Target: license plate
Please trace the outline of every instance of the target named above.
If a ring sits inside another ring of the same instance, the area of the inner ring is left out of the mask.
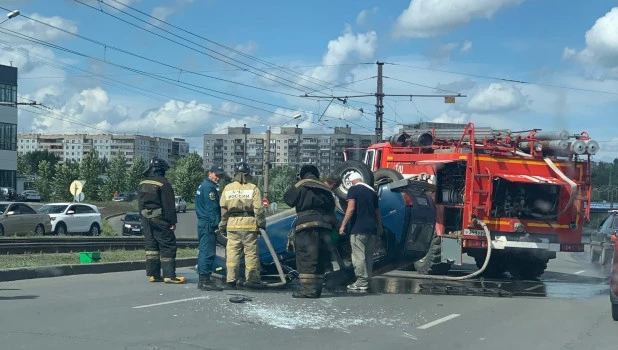
[[[485,236],[485,234],[484,230],[470,229],[465,229],[464,231],[464,235],[482,236]]]
[[[139,228],[133,228],[132,231],[137,232],[141,231],[140,230]]]

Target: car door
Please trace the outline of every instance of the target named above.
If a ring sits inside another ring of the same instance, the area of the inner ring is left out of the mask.
[[[28,206],[23,204],[19,204],[20,215],[22,224],[22,232],[25,233],[34,232],[37,226],[40,222],[38,213]]]
[[[65,221],[67,228],[67,232],[75,233],[76,232],[83,232],[83,228],[78,215],[77,209],[78,205],[70,205],[67,209],[64,221]]]
[[[96,212],[91,207],[84,205],[77,205],[77,211],[80,221],[81,224],[83,228],[81,232],[87,232],[89,231],[92,224],[95,220]]]
[[[3,222],[2,222],[4,229],[5,235],[9,235],[18,234],[23,232],[23,226],[22,221],[20,215],[19,206],[16,204],[10,204],[9,206],[3,215]]]

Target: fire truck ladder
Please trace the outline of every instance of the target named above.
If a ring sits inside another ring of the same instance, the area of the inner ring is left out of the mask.
[[[476,157],[476,153],[474,127],[474,123],[468,123],[457,146],[459,152],[466,136],[469,141],[471,150],[468,155],[466,177],[466,191],[464,201],[464,206],[469,210],[465,210],[465,212],[476,214],[479,217],[489,216],[491,209],[491,202],[489,196],[491,192],[491,181],[484,181],[484,179],[490,179],[492,175],[488,172],[484,173],[479,172]],[[484,201],[485,205],[474,205],[477,203],[483,203]]]

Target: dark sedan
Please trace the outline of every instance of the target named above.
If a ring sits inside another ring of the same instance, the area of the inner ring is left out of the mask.
[[[138,212],[128,212],[122,220],[123,223],[122,235],[142,235],[142,227],[141,220],[140,216]]]

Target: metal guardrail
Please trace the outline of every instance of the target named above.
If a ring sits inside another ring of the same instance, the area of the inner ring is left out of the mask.
[[[104,238],[0,238],[0,254],[48,253],[64,253],[88,251],[131,250],[135,250],[144,249],[144,238],[138,238],[126,237],[110,238]],[[177,238],[177,248],[197,248],[199,243],[197,239],[187,238]]]

